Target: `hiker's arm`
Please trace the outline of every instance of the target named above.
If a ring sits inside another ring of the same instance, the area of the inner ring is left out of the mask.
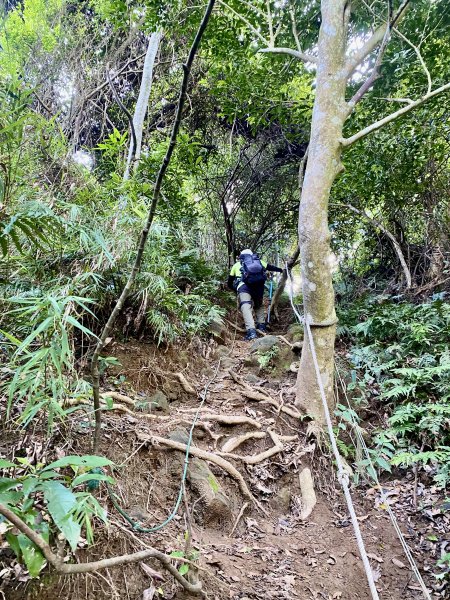
[[[273,265],[269,264],[267,264],[266,270],[274,272],[282,273],[283,271],[283,269]]]
[[[236,278],[236,277],[230,274],[228,277],[228,281],[227,284],[229,289],[234,290],[234,285]]]

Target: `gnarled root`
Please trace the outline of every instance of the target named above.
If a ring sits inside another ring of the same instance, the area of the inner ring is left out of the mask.
[[[264,513],[266,514],[265,510],[255,498],[248,487],[241,473],[230,463],[223,458],[215,454],[208,452],[196,447],[191,446],[188,454],[214,463],[223,469],[238,482],[239,487],[242,493],[246,498],[250,499],[255,506]],[[186,444],[157,436],[150,436],[138,432],[137,436],[140,441],[146,441],[154,445],[159,444],[185,453],[187,448]]]
[[[224,444],[221,449],[221,453],[231,453],[244,442],[250,439],[262,439],[267,436],[265,432],[250,432],[245,434],[228,439]]]
[[[302,416],[299,411],[293,407],[279,404],[276,400],[267,394],[256,391],[246,384],[246,382],[234,372],[230,370],[229,373],[233,380],[243,388],[242,393],[247,398],[258,401],[262,403],[269,404],[277,409],[278,412],[283,412],[288,415],[298,419]]]
[[[125,395],[115,391],[106,391],[108,392],[103,392],[99,395],[101,400],[105,400],[106,398],[110,398],[117,401],[130,406],[135,407],[135,401],[133,400],[129,397]]]
[[[187,380],[181,372],[177,372],[176,374],[175,372],[175,377],[177,378],[185,392],[190,393],[188,394],[196,395],[197,393],[196,391]]]
[[[242,456],[230,453],[223,452],[219,452],[218,455],[231,458],[238,459],[242,461],[247,464],[252,465],[257,464],[274,455],[280,453],[283,449],[283,441],[293,441],[297,440],[297,436],[279,436],[269,429],[268,432],[274,442],[274,446],[258,454],[252,455]]]

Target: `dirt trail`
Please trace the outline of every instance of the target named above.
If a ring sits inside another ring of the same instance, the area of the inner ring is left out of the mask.
[[[198,551],[201,578],[209,598],[217,600],[232,598],[246,599],[287,598],[338,600],[367,600],[370,595],[344,500],[329,461],[306,434],[306,426],[284,412],[279,412],[272,406],[245,397],[243,388],[230,375],[230,368],[254,389],[293,409],[293,387],[295,374],[286,370],[281,378],[272,379],[262,374],[249,358],[249,344],[238,340],[230,346],[216,348],[212,359],[221,355],[223,364],[209,388],[204,412],[194,436],[194,446],[213,453],[220,450],[227,440],[251,431],[266,432],[270,430],[279,436],[295,436],[295,440],[283,442],[283,451],[257,464],[247,465],[237,458],[227,458],[241,473],[264,512],[249,503],[232,536],[233,525],[246,500],[235,481],[221,467],[208,463],[217,482],[228,498],[231,515],[210,519],[192,482],[187,486],[190,524],[182,508],[168,527],[156,534],[138,534],[110,507],[110,529],[106,532],[99,531],[94,547],[77,555],[84,561],[142,549],[147,544],[167,552],[184,550],[185,530],[192,528],[193,547]],[[139,521],[151,525],[163,521],[172,508],[179,486],[182,461],[181,453],[141,442],[145,435],[167,437],[177,429],[187,429],[198,401],[193,395],[171,403],[169,419],[152,421],[141,417],[112,415],[106,416],[102,452],[124,467],[117,474],[117,490],[123,507]],[[381,599],[412,600],[421,598],[386,512],[376,507],[376,492],[353,491],[363,535],[377,581]],[[68,596],[73,600],[142,599],[144,590],[152,589],[152,580],[138,564],[123,568],[76,578],[51,577],[43,581],[45,588],[31,584],[10,594],[7,598],[51,599]],[[314,475],[317,503],[309,518],[302,522],[299,471],[308,466]],[[269,433],[264,438],[248,440],[232,452],[237,455],[255,455],[272,447],[274,442]],[[188,598],[164,571],[161,580],[153,579],[160,598]],[[260,429],[251,424],[227,425],[208,418],[208,414],[245,416],[258,422]],[[74,451],[83,452],[88,440],[79,436],[80,424],[73,420],[72,426],[79,432],[72,439]],[[195,381],[198,391],[212,377],[209,371]],[[193,372],[185,374],[194,383]],[[148,563],[160,572],[158,563]]]

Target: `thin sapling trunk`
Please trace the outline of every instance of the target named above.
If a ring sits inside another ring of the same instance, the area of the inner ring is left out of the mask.
[[[99,448],[101,431],[101,416],[99,382],[100,377],[99,368],[99,357],[118,317],[132,289],[141,265],[145,246],[154,217],[157,205],[161,192],[161,187],[175,147],[181,123],[183,108],[186,100],[189,77],[195,55],[197,51],[202,37],[209,21],[214,5],[216,0],[209,0],[206,10],[189,52],[187,60],[183,67],[183,78],[178,101],[176,113],[168,148],[161,165],[156,179],[151,202],[147,218],[139,238],[136,257],[126,284],[99,337],[91,362],[91,372],[95,417],[95,430],[93,444],[93,452],[97,453]]]

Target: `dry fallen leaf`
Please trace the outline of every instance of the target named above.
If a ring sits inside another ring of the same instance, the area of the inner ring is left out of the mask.
[[[392,558],[392,563],[396,566],[400,568],[405,568],[405,564],[401,561],[395,558]]]
[[[155,586],[152,585],[151,587],[144,590],[142,600],[152,600],[156,591],[156,590]]]
[[[372,553],[368,553],[367,556],[372,559],[378,562],[378,563],[382,563],[384,562],[383,558],[377,555]]]

